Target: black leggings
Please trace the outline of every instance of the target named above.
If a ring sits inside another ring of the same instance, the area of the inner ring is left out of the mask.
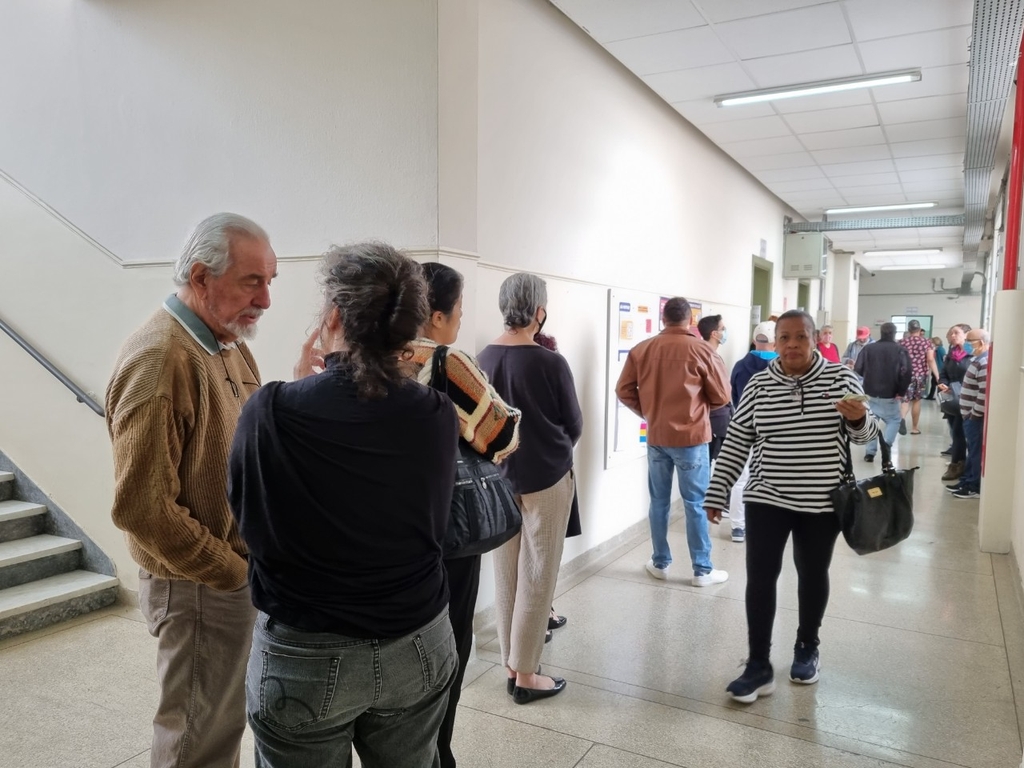
[[[455,768],[456,762],[451,749],[451,744],[457,707],[461,694],[461,689],[472,648],[473,636],[473,622],[479,586],[481,555],[448,559],[443,560],[447,573],[450,593],[449,615],[455,637],[459,666],[457,674],[450,690],[447,709],[438,734],[438,745],[441,768]]]
[[[792,532],[794,561],[798,575],[799,626],[796,641],[818,647],[818,633],[829,599],[829,568],[840,527],[835,513],[803,513],[761,503],[747,503],[746,508],[746,568],[747,572],[746,607],[750,660],[769,661],[773,626],[776,610],[776,584],[781,571],[786,544]]]
[[[952,452],[950,458],[951,462],[962,462],[966,460],[967,449],[962,417],[958,411],[954,417],[950,417],[952,442]]]

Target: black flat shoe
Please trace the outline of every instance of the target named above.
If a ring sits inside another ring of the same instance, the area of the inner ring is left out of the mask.
[[[548,630],[554,630],[563,627],[567,622],[567,618],[563,616],[557,616],[557,618],[551,618],[549,615],[548,624]]]
[[[561,678],[553,677],[554,685],[553,689],[532,689],[515,686],[513,690],[513,699],[516,704],[527,704],[537,700],[552,697],[562,692],[566,687],[566,681]]]
[[[507,678],[507,691],[508,695],[513,695],[516,684],[516,677]],[[538,666],[536,674],[542,674],[542,667]]]
[[[545,644],[549,643],[551,640],[553,636],[552,630],[548,629],[545,634],[545,641],[544,639]]]

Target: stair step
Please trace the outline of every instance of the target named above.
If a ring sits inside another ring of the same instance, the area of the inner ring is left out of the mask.
[[[110,591],[109,600],[103,596],[102,604],[109,604],[116,600],[116,588],[119,583],[116,577],[78,570],[0,590],[0,623],[20,615],[35,612],[77,599],[93,596],[99,597],[98,593]],[[82,606],[83,609],[72,608],[66,611],[67,615],[56,620],[85,612],[101,606],[97,604],[90,606]],[[0,625],[0,637],[38,627],[31,626],[6,631],[4,626]],[[44,621],[40,626],[53,621]]]
[[[9,482],[13,481],[15,479],[15,475],[12,472],[0,471],[0,483]]]
[[[15,476],[12,472],[0,471],[0,501],[12,498],[14,494],[14,484]]]
[[[25,518],[37,515],[42,515],[47,512],[47,508],[43,505],[18,500],[0,501],[0,524],[12,520]],[[2,473],[0,473],[0,480],[2,480]]]
[[[9,566],[80,549],[83,545],[79,540],[46,534],[42,534],[26,538],[4,542],[0,542],[0,569]]]

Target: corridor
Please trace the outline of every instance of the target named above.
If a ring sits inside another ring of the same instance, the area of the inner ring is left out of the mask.
[[[822,635],[822,678],[817,686],[799,687],[785,680],[796,623],[795,575],[788,559],[780,586],[775,638],[776,694],[749,706],[730,704],[723,690],[745,657],[743,546],[715,536],[715,565],[731,572],[729,583],[706,590],[691,588],[679,558],[668,582],[654,582],[642,570],[649,553],[647,540],[637,539],[559,585],[555,607],[570,620],[544,651],[543,670],[568,679],[568,690],[556,699],[516,707],[506,694],[493,631],[480,634],[477,660],[468,673],[454,745],[461,766],[583,768],[816,768],[821,767],[880,768],[884,766],[1017,768],[1021,759],[1020,718],[1015,698],[1024,683],[1024,633],[1008,557],[982,554],[977,549],[977,502],[953,499],[938,480],[943,468],[944,425],[933,406],[925,409],[921,436],[899,438],[898,464],[917,465],[916,526],[910,540],[885,553],[859,558],[840,541],[832,569],[832,598]],[[149,722],[156,703],[155,648],[137,611],[121,606],[0,643],[0,690],[9,706],[0,720],[0,765],[4,768],[141,768],[148,765]],[[674,524],[671,541],[677,553],[686,553],[682,524]],[[854,449],[857,472],[877,470],[861,461],[862,449]],[[252,765],[252,738],[246,738],[242,765]]]

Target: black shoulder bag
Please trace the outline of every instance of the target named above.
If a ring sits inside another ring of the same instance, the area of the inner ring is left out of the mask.
[[[522,525],[522,514],[511,490],[493,463],[482,456],[460,436],[456,476],[448,526],[444,544],[444,558],[453,558],[479,555],[497,548],[518,534]],[[447,346],[438,346],[432,358],[430,386],[446,394],[448,390],[448,378],[446,372]]]
[[[879,433],[878,441],[882,457],[882,474],[877,476],[858,481],[853,477],[849,434],[844,423],[843,429],[846,440],[846,457],[842,483],[829,493],[847,544],[860,555],[881,551],[901,542],[910,535],[913,525],[913,477],[917,467],[906,470],[896,470],[892,464],[890,447]]]

